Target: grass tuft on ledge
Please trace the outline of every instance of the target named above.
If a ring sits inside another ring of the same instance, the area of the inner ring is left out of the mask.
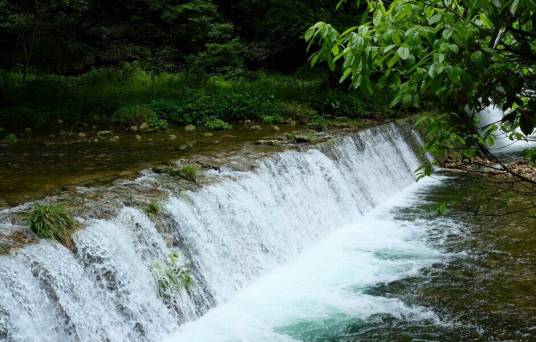
[[[77,227],[75,220],[65,207],[59,204],[34,204],[27,216],[26,221],[32,231],[40,238],[44,239],[55,240],[69,248],[72,244],[71,234]]]

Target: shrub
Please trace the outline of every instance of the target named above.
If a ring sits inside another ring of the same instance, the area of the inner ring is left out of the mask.
[[[7,135],[2,139],[6,142],[10,144],[12,144],[17,143],[18,139],[16,135],[12,133]]]
[[[310,107],[308,105],[294,102],[284,102],[282,105],[282,112],[286,115],[297,119],[301,121],[305,121],[309,120],[313,117],[318,115],[318,113]]]
[[[159,119],[157,113],[145,106],[138,105],[132,106],[124,107],[118,110],[113,114],[112,118],[112,122],[119,125],[127,127],[134,125],[139,125],[144,122],[150,123],[148,122],[151,121],[155,122]]]
[[[330,125],[330,121],[322,117],[314,117],[308,125],[309,128],[318,131],[322,131],[327,129]]]
[[[146,120],[146,121],[148,125],[152,128],[164,130],[168,128],[168,122],[165,120],[161,119],[157,117],[151,117]]]
[[[266,124],[275,124],[283,122],[283,118],[279,115],[262,115],[261,118],[263,123]]]
[[[318,94],[311,99],[311,106],[320,113],[327,114],[335,116],[360,117],[369,109],[370,105],[366,103],[362,96],[356,93],[347,93],[334,90],[329,90]]]
[[[30,228],[38,237],[46,239],[53,239],[65,245],[71,244],[71,238],[70,234],[75,230],[76,226],[74,219],[68,211],[62,206],[58,204],[47,204],[43,205],[35,204],[34,205],[26,218],[26,220]]]
[[[216,119],[213,118],[206,120],[203,124],[204,127],[211,130],[227,130],[231,129],[232,126],[228,123],[220,119]]]
[[[183,111],[183,104],[175,100],[163,99],[159,99],[151,102],[148,107],[156,113],[157,113],[158,117],[170,121],[179,121],[178,118],[182,115]]]
[[[532,147],[523,151],[523,156],[526,161],[531,164],[536,165],[536,147]]]
[[[157,285],[158,289],[158,295],[164,300],[170,300],[183,288],[187,290],[191,288],[193,282],[188,270],[185,266],[181,264],[179,256],[176,252],[172,252],[168,256],[164,264],[162,264],[155,262],[151,265],[150,270]]]

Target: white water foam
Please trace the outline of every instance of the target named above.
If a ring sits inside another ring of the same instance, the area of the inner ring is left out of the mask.
[[[307,248],[298,258],[268,274],[240,292],[227,303],[212,310],[199,320],[185,324],[165,342],[187,341],[192,342],[255,341],[294,341],[292,327],[328,320],[364,319],[376,313],[386,313],[400,317],[438,321],[434,314],[421,307],[409,306],[396,299],[372,296],[362,292],[367,286],[391,281],[415,274],[422,268],[445,258],[443,253],[428,246],[423,242],[423,238],[431,227],[429,222],[420,221],[408,222],[394,220],[390,211],[397,206],[409,206],[415,203],[415,190],[438,183],[433,180],[427,180],[410,188],[367,215],[337,230],[321,241]],[[305,332],[293,331],[298,335]]]
[[[500,129],[498,129],[493,135],[494,139],[494,143],[489,147],[492,152],[502,154],[519,152],[531,147],[536,146],[536,136],[530,136],[526,138],[529,140],[512,140],[509,138],[509,134]],[[477,127],[481,131],[491,125],[495,124],[499,125],[505,113],[498,107],[494,105],[492,105],[479,112],[475,118]],[[517,129],[517,133],[521,133],[521,129]]]

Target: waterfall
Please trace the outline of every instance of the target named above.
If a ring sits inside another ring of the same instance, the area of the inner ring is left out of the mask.
[[[531,147],[535,144],[534,136],[530,136],[531,141],[517,140],[511,140],[508,133],[500,129],[493,133],[494,143],[489,147],[492,152],[501,154],[508,153],[518,152]],[[494,105],[490,105],[478,113],[475,117],[475,123],[480,132],[487,127],[494,124],[500,125],[500,122],[504,115],[504,112],[498,107]],[[521,133],[521,131],[518,127],[515,132]]]
[[[73,235],[76,248],[74,252],[54,242],[44,241],[24,247],[7,256],[0,256],[0,339],[10,341],[159,341],[179,326],[203,316],[211,309],[228,302],[243,289],[265,275],[296,258],[308,247],[348,224],[355,221],[415,182],[413,171],[421,164],[416,152],[415,133],[409,126],[391,123],[339,138],[309,150],[281,152],[259,161],[256,170],[249,172],[221,171],[222,180],[194,191],[171,193],[166,201],[159,227],[140,209],[124,206],[113,218],[85,220],[83,228]],[[182,265],[190,274],[191,284],[178,289],[164,298],[159,293],[159,286],[153,275],[155,265],[165,265],[171,253],[176,253]]]

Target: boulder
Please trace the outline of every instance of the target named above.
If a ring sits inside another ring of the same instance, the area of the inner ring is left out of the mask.
[[[193,125],[189,124],[191,125],[186,125],[184,128],[185,131],[190,132],[194,131],[196,130],[196,126],[194,125]]]
[[[78,133],[78,137],[81,138],[82,138],[82,139],[87,137],[87,133],[83,132],[79,132],[81,133]]]
[[[139,130],[142,131],[146,131],[150,129],[150,127],[148,123],[147,122],[143,122],[139,127]]]
[[[251,127],[250,125],[250,130],[255,131],[261,131],[262,129],[263,128],[259,125],[252,125]]]
[[[130,127],[130,131],[133,132],[138,132],[139,129],[138,126],[134,125]]]
[[[272,128],[272,131],[277,132],[281,131],[280,130],[279,126],[275,125],[274,125],[270,128]]]
[[[177,136],[173,134],[172,134],[168,136],[169,140],[176,140],[177,138]]]

